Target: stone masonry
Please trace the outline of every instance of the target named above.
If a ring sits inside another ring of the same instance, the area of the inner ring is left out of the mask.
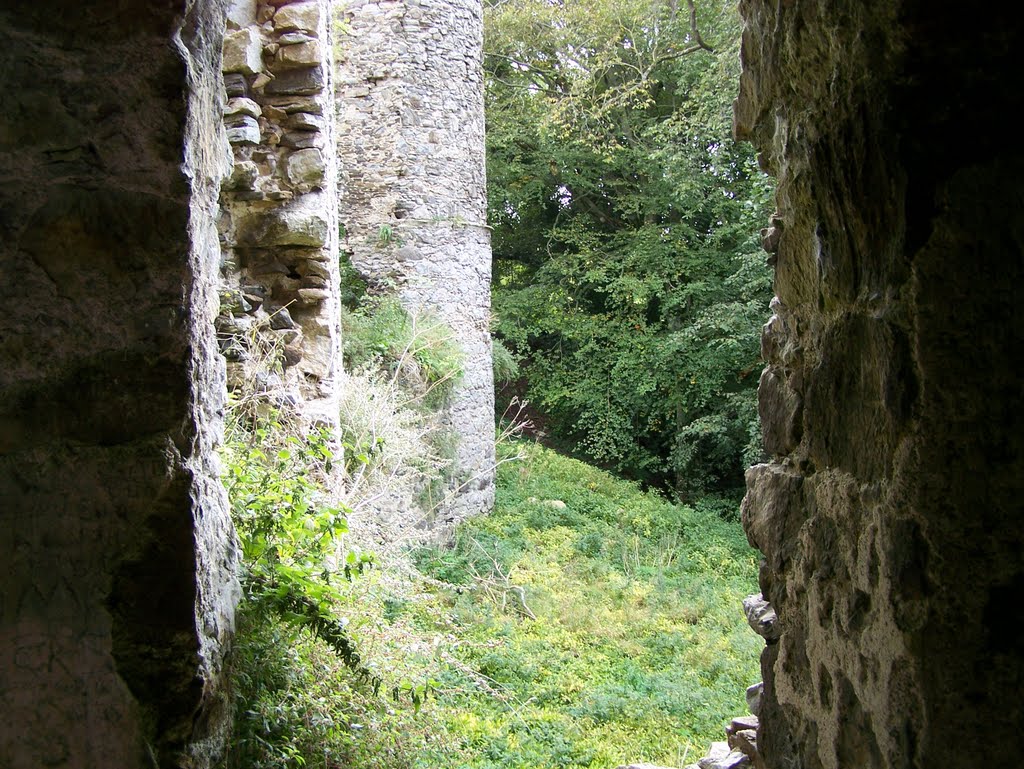
[[[0,69],[11,82],[0,94],[0,525],[0,702],[0,764],[4,769],[206,767],[224,732],[227,710],[220,674],[222,654],[231,636],[237,589],[233,538],[213,453],[222,418],[224,375],[213,332],[219,255],[215,222],[219,185],[228,168],[220,71],[223,6],[213,1],[98,0],[86,3],[11,0],[0,5]]]
[[[308,420],[331,425],[337,424],[336,377],[341,363],[338,293],[338,231],[332,95],[330,4],[327,0],[270,3],[253,0],[233,0],[229,7],[223,66],[227,97],[224,120],[233,153],[233,172],[223,191],[220,227],[224,253],[221,313],[216,323],[222,351],[228,359],[228,385],[239,388],[253,368],[246,365],[253,356],[277,355],[283,362],[283,376],[269,374],[268,381],[248,386],[269,389]]]
[[[493,502],[494,440],[493,391],[489,327],[490,305],[490,232],[486,225],[482,59],[482,7],[479,0],[354,0],[337,6],[340,23],[348,32],[339,43],[336,84],[340,219],[345,236],[342,246],[354,266],[374,288],[395,290],[413,315],[428,313],[449,325],[465,355],[464,373],[444,418],[459,437],[451,504],[437,515],[443,521],[489,510]]]
[[[748,538],[764,555],[760,577],[762,596],[747,601],[753,624],[765,639],[757,748],[768,769],[913,769],[1020,766],[1020,745],[1002,736],[1024,729],[1024,627],[1018,605],[1024,585],[1024,411],[1020,392],[1024,374],[1024,154],[1007,130],[1007,116],[1021,113],[1024,99],[1018,76],[1024,29],[1019,9],[997,3],[975,14],[959,3],[877,0],[743,0],[743,71],[735,113],[736,134],[757,144],[764,167],[778,177],[777,214],[763,234],[775,270],[773,314],[763,330],[760,412],[769,462],[750,469],[742,515]]]
[[[489,509],[493,502],[493,394],[489,326],[490,240],[485,218],[482,68],[482,7],[472,0],[429,2],[332,2],[328,0],[233,0],[229,8],[223,62],[228,99],[224,120],[234,157],[234,171],[222,194],[221,236],[225,254],[222,310],[217,325],[231,386],[241,386],[250,369],[246,364],[270,343],[283,358],[284,373],[258,385],[276,390],[280,403],[314,421],[336,425],[340,365],[339,258],[347,258],[374,288],[395,291],[413,316],[429,315],[450,327],[465,356],[464,373],[441,419],[458,438],[453,476],[444,507],[427,518],[440,523]],[[419,519],[425,511],[408,511],[407,518]]]

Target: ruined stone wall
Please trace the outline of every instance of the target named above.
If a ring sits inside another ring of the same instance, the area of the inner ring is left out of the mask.
[[[233,172],[223,191],[220,226],[225,255],[221,310],[217,325],[222,351],[227,358],[229,386],[242,389],[273,391],[308,420],[333,425],[337,423],[336,377],[341,364],[338,292],[338,235],[332,92],[330,1],[324,0],[258,2],[254,0],[232,0],[223,56],[227,99],[224,121],[233,150]],[[282,374],[268,373],[269,365],[253,358],[279,358],[283,364]],[[253,375],[275,380],[262,382],[245,381]]]
[[[490,509],[493,502],[493,383],[489,329],[490,237],[486,222],[482,64],[482,8],[479,0],[352,0],[336,7],[347,34],[339,40],[336,92],[341,226],[345,234],[342,245],[353,265],[377,291],[395,290],[412,314],[429,313],[449,325],[465,355],[464,373],[444,418],[459,438],[452,489],[454,500],[437,515],[443,521]]]
[[[773,460],[750,470],[742,516],[750,541],[765,554],[759,581],[778,618],[766,624],[759,745],[766,767],[849,768],[1019,765],[1019,746],[1003,737],[1024,727],[1019,691],[1024,675],[1024,627],[1013,603],[1024,585],[1021,518],[1024,465],[1021,383],[1024,366],[1024,205],[1024,161],[1017,141],[1005,136],[1005,116],[1020,109],[1024,92],[1015,78],[1022,35],[1020,16],[992,5],[977,13],[953,3],[744,0],[743,70],[735,132],[758,145],[764,166],[778,177],[778,212],[764,238],[776,269],[774,310],[761,339],[767,366],[758,389],[765,442]]]
[[[212,454],[222,412],[223,372],[212,335],[218,250],[214,219],[220,178],[227,169],[219,69],[223,7],[212,0],[189,2],[15,0],[0,7],[0,68],[10,80],[0,97],[0,494],[0,552],[4,565],[0,604],[0,765],[8,768],[205,766],[223,725],[220,658],[231,631],[235,588],[232,539]]]

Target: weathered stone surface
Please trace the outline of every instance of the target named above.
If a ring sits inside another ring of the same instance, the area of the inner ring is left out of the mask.
[[[237,115],[225,121],[228,141],[232,144],[259,144],[261,137],[259,125],[255,119],[246,115]]]
[[[270,319],[269,324],[271,329],[277,330],[292,329],[297,328],[287,308],[281,307],[270,311]]]
[[[319,185],[323,180],[326,169],[324,157],[319,149],[302,149],[293,153],[288,157],[286,171],[289,181],[296,185]]]
[[[748,756],[741,751],[736,750],[717,760],[706,764],[698,764],[703,769],[740,769],[744,767],[750,766],[750,760]]]
[[[277,51],[274,61],[275,71],[285,69],[300,67],[308,67],[319,65],[323,59],[322,51],[318,42],[313,41],[290,45],[282,45]]]
[[[282,146],[298,150],[315,148],[320,140],[317,132],[305,131],[289,131],[281,136],[280,143]]]
[[[730,754],[730,749],[727,742],[722,741],[712,743],[706,755],[697,762],[698,766],[702,769],[711,769],[712,765],[721,760],[725,759]]]
[[[326,158],[318,148],[327,144],[332,129],[322,117],[332,94],[323,89],[332,48],[330,41],[331,29],[324,25],[322,46],[313,33],[295,31],[279,34],[271,20],[278,11],[273,5],[259,4],[256,14],[256,27],[265,57],[274,57],[273,72],[253,76],[248,94],[259,105],[261,134],[259,146],[237,145],[236,164],[246,168],[245,184],[232,184],[223,195],[222,234],[232,251],[224,263],[227,284],[241,287],[257,329],[234,343],[244,351],[255,336],[274,335],[284,351],[286,367],[277,389],[288,392],[289,406],[299,418],[324,422],[324,414],[335,414],[329,424],[337,424],[338,411],[323,405],[337,402],[336,382],[340,362],[338,309],[337,196],[321,194],[325,188],[333,191],[334,157]],[[328,17],[328,0],[317,0],[321,22]],[[274,315],[274,308],[289,307],[284,316]],[[309,412],[308,403],[316,402],[316,413]],[[248,182],[251,168],[255,168],[255,178]],[[294,49],[278,57],[283,48]]]
[[[336,66],[336,124],[342,212],[352,264],[370,283],[396,281],[404,305],[415,313],[430,312],[451,327],[466,357],[464,372],[444,421],[459,434],[452,503],[435,515],[439,523],[490,509],[493,502],[493,375],[490,361],[489,306],[490,243],[486,220],[482,62],[482,6],[477,0],[441,0],[429,2],[371,0],[349,6],[347,16],[351,33],[346,40],[346,57]],[[388,248],[377,247],[381,224],[391,225],[396,238]]]
[[[748,623],[754,631],[763,637],[769,643],[777,641],[781,633],[781,628],[778,623],[778,619],[775,611],[762,595],[758,594],[746,597],[743,601],[743,605]]]
[[[255,188],[255,184],[259,174],[258,166],[253,161],[241,161],[234,165],[228,186],[233,189],[240,189],[251,190]]]
[[[757,745],[757,732],[751,729],[747,729],[736,732],[729,737],[729,743],[733,750],[742,753],[749,761],[749,765],[757,769],[766,769],[764,762]]]
[[[290,32],[279,35],[277,39],[278,46],[285,46],[308,42],[316,40],[316,38],[308,34],[300,32]]]
[[[35,1],[0,5],[0,68],[13,86],[0,93],[0,284],[0,549],[5,567],[0,585],[0,764],[4,769],[142,767],[208,766],[230,707],[219,677],[223,653],[232,631],[235,555],[213,453],[223,408],[223,366],[213,333],[218,246],[214,217],[220,180],[228,171],[219,67],[223,15],[218,3],[84,2]]]
[[[766,767],[897,769],[940,766],[999,766],[1019,764],[1018,748],[995,734],[1022,730],[1024,714],[1006,682],[1024,680],[1024,627],[1007,607],[1024,584],[1021,518],[1024,434],[1019,398],[1024,307],[1011,289],[1024,279],[1021,149],[1003,140],[1005,117],[1024,107],[1024,95],[1012,76],[1024,27],[1019,14],[997,7],[982,26],[965,25],[961,7],[908,0],[828,3],[743,0],[743,73],[735,113],[736,133],[755,142],[764,165],[778,176],[777,215],[763,233],[763,246],[774,255],[776,299],[761,341],[767,364],[759,397],[765,444],[774,459],[749,471],[743,517],[749,540],[765,554],[759,581],[783,631],[763,650],[758,747]]]
[[[262,115],[262,110],[256,102],[248,98],[241,97],[239,98],[230,98],[224,110],[225,117],[240,115],[246,115],[256,119]]]
[[[313,99],[302,99],[289,96],[269,97],[268,103],[283,110],[286,114],[303,113],[308,113],[316,115],[323,115],[323,105],[319,100]]]
[[[313,2],[302,2],[281,6],[274,15],[273,20],[275,30],[282,32],[297,30],[316,34],[319,28],[321,20],[321,9],[320,4]]]
[[[248,91],[248,82],[245,75],[238,73],[225,73],[224,78],[224,85],[228,97],[245,97]]]
[[[325,289],[307,288],[299,288],[297,291],[299,301],[305,304],[315,304],[329,300],[331,296],[329,291]]]
[[[310,95],[319,93],[325,88],[325,77],[321,67],[310,67],[301,69],[286,70],[277,75],[265,85],[264,90],[267,95]]]
[[[303,112],[297,112],[285,117],[282,122],[286,128],[303,131],[322,132],[326,130],[327,126],[327,122],[322,116]]]
[[[763,690],[763,683],[760,682],[747,688],[745,695],[748,708],[751,714],[758,716],[760,711],[760,703]]]
[[[240,73],[246,75],[256,74],[262,71],[262,43],[258,33],[254,28],[248,27],[225,35],[223,47],[223,71],[231,73]]]
[[[301,206],[276,208],[262,213],[255,213],[239,223],[238,243],[246,245],[257,245],[262,247],[279,246],[324,246],[327,240],[329,230],[326,215],[312,205],[305,204]]]
[[[227,21],[227,26],[229,30],[240,30],[257,24],[256,15],[256,11],[257,3],[253,0],[229,0],[226,11]]]
[[[727,734],[733,734],[740,731],[747,730],[757,730],[759,723],[758,718],[754,715],[748,715],[734,718],[726,730]]]

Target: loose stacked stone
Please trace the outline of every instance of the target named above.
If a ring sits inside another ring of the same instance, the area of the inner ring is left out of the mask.
[[[233,175],[222,191],[221,234],[225,252],[222,309],[218,325],[222,348],[229,360],[229,384],[240,385],[246,359],[272,347],[283,362],[284,375],[272,384],[287,391],[290,401],[328,423],[335,422],[334,380],[339,360],[339,307],[337,285],[337,215],[330,80],[331,66],[330,3],[326,0],[256,2],[252,0],[236,0],[230,10],[224,49],[225,84],[228,98],[224,120],[234,159]]]

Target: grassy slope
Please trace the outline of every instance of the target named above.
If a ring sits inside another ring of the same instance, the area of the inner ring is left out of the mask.
[[[608,767],[639,760],[677,766],[701,753],[729,718],[744,711],[743,690],[759,678],[756,659],[760,644],[744,623],[739,598],[755,589],[756,561],[737,524],[725,522],[712,511],[673,505],[592,467],[532,445],[524,447],[526,460],[501,467],[496,512],[462,526],[453,550],[420,552],[419,567],[428,575],[463,587],[451,600],[447,632],[457,640],[438,702],[448,732],[457,740],[465,767]],[[484,686],[499,696],[480,696]],[[515,586],[522,587],[526,609]]]
[[[759,678],[756,660],[760,640],[746,628],[738,601],[755,587],[755,559],[736,523],[726,523],[711,510],[676,506],[587,465],[533,445],[523,445],[525,460],[501,466],[496,512],[462,525],[453,548],[421,550],[416,556],[422,574],[386,565],[347,585],[340,612],[347,617],[363,658],[383,679],[380,697],[372,695],[321,643],[271,617],[242,615],[235,667],[238,706],[234,744],[225,768],[482,769],[612,768],[635,760],[679,767],[699,756],[731,717],[744,711],[743,689]],[[432,679],[433,692],[421,709],[410,706],[410,694]],[[387,695],[398,688],[398,705]]]

